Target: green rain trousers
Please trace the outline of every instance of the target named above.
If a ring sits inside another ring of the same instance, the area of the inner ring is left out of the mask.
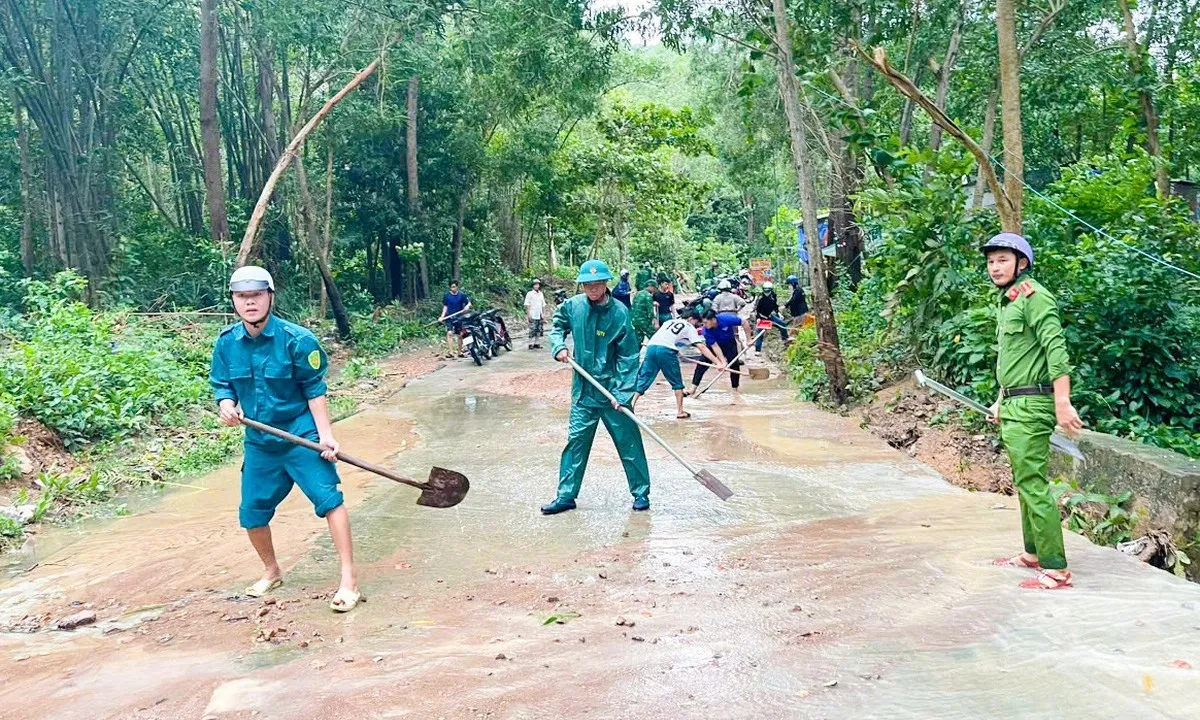
[[[1046,569],[1061,570],[1067,567],[1059,508],[1049,489],[1047,478],[1050,447],[1049,441],[1056,424],[1056,418],[1053,398],[1048,396],[1018,396],[1002,400],[1000,431],[1012,467],[1014,483],[1019,499],[1025,552],[1037,555],[1041,566]]]
[[[631,494],[635,498],[648,496],[650,482],[648,465],[639,428],[632,420],[610,406],[601,408],[576,404],[570,410],[567,443],[560,460],[558,499],[575,500],[579,493],[598,424],[602,421],[611,436],[622,462]]]

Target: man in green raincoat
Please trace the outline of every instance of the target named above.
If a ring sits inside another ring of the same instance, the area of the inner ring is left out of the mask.
[[[566,363],[573,359],[616,398],[620,405],[629,406],[634,394],[639,364],[640,344],[633,330],[627,308],[612,298],[608,288],[612,276],[605,262],[590,259],[582,265],[577,280],[583,287],[584,293],[568,299],[555,312],[550,335],[551,351],[557,361]],[[635,422],[619,411],[619,407],[576,373],[573,382],[567,441],[560,463],[558,492],[555,500],[541,508],[541,513],[549,515],[574,510],[598,423],[603,422],[613,440],[626,474],[634,510],[640,511],[649,509],[650,478],[640,430]],[[574,337],[574,352],[565,345],[568,333]]]
[[[639,344],[654,333],[657,326],[656,321],[656,312],[654,300],[655,285],[653,279],[647,279],[636,294],[632,303],[632,322]]]
[[[1055,590],[1072,587],[1072,577],[1067,568],[1059,508],[1049,489],[1047,474],[1051,436],[1057,422],[1070,436],[1082,429],[1082,423],[1070,400],[1070,367],[1056,300],[1040,282],[1025,275],[1033,266],[1033,249],[1024,237],[1011,233],[1002,233],[990,239],[981,249],[986,257],[989,276],[999,290],[997,378],[1002,391],[992,409],[993,420],[1000,423],[1001,437],[1009,456],[1021,511],[1024,553],[995,560],[996,565],[1039,570],[1037,576],[1021,583],[1022,588]]]

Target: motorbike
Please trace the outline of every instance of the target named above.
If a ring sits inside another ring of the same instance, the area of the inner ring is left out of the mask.
[[[491,356],[494,351],[490,337],[480,314],[472,312],[462,316],[459,328],[459,332],[462,339],[463,345],[477,366],[481,366],[484,360]]]
[[[490,309],[480,314],[481,321],[490,341],[493,356],[498,356],[501,347],[511,352],[513,348],[511,336],[503,319],[499,314],[498,309]]]

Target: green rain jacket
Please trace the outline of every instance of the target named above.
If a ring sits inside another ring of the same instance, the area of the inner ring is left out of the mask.
[[[998,342],[997,377],[1002,389],[1047,384],[1070,373],[1070,367],[1056,300],[1040,283],[1030,278],[1022,280],[1000,294],[998,301]]]
[[[577,363],[614,395],[621,404],[628,405],[634,393],[639,362],[640,344],[631,326],[628,309],[609,295],[604,305],[594,305],[581,293],[565,301],[554,314],[550,335],[551,355],[555,356],[566,347],[566,337],[569,333],[575,338],[574,357]],[[573,380],[572,403],[597,408],[610,407],[609,400],[576,373]]]

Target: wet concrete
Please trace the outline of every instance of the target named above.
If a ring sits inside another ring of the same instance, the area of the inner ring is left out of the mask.
[[[271,607],[233,597],[258,571],[252,551],[236,526],[236,464],[196,482],[208,491],[180,491],[136,516],[108,521],[48,542],[39,567],[0,585],[0,627],[32,614],[68,614],[71,601],[94,605],[101,623],[76,632],[0,633],[0,717],[558,718],[995,717],[1200,717],[1200,641],[1200,589],[1071,535],[1067,542],[1079,587],[1067,592],[1039,593],[1016,589],[1024,573],[990,567],[991,557],[1017,549],[1019,522],[1013,498],[956,491],[929,469],[859,430],[854,422],[793,401],[783,380],[746,382],[743,404],[732,406],[724,380],[690,407],[694,419],[677,422],[666,386],[656,386],[639,407],[661,435],[733,487],[736,497],[722,504],[661,450],[650,444],[652,511],[634,515],[620,464],[604,431],[599,432],[577,511],[546,519],[536,509],[554,496],[558,458],[565,436],[568,376],[543,353],[518,350],[480,368],[460,363],[411,383],[387,404],[337,426],[345,449],[420,477],[435,463],[467,474],[473,490],[456,509],[416,507],[414,491],[358,473],[344,473],[367,604],[346,617],[329,614],[322,595],[336,584],[336,563],[324,528],[296,492],[274,526],[288,581]],[[263,643],[254,638],[278,624],[280,635]]]

